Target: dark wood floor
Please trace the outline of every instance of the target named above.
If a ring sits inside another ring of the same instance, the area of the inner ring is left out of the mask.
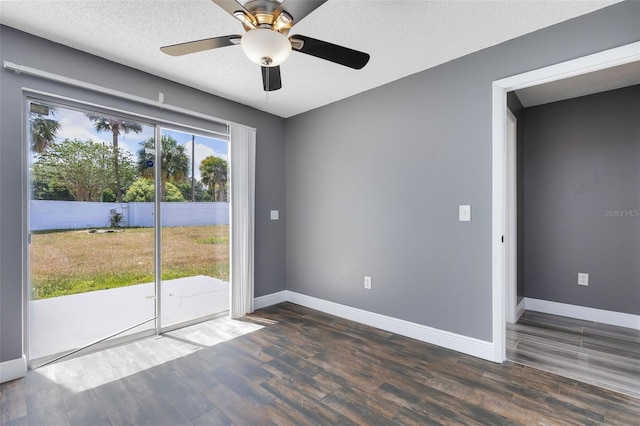
[[[507,324],[507,357],[514,362],[551,372],[640,398],[640,331],[632,329],[531,311],[526,311],[516,324]]]
[[[323,424],[331,425],[440,424],[499,425],[507,424],[556,425],[613,424],[637,425],[640,418],[640,400],[517,364],[499,365],[334,317],[292,304],[286,303],[258,311],[242,322],[221,318],[172,332],[161,337],[143,340],[47,366],[27,374],[26,378],[0,385],[1,424],[58,425],[211,425],[226,424],[249,425],[290,425]]]

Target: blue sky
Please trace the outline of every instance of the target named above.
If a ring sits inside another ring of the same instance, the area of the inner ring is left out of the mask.
[[[66,139],[90,140],[112,144],[112,134],[108,132],[96,132],[91,121],[81,112],[57,106],[54,118],[62,125],[57,135],[57,142]],[[228,142],[196,134],[195,139],[195,177],[199,180],[199,164],[205,158],[211,155],[228,160]],[[134,160],[141,143],[154,135],[154,127],[142,125],[143,129],[141,133],[121,134],[118,139],[120,148],[131,153]],[[191,159],[192,151],[192,133],[186,133],[179,131],[167,129],[162,129],[163,134],[168,134],[184,146],[187,154]]]

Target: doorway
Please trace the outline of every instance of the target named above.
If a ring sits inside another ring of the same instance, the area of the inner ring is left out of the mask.
[[[515,325],[507,316],[507,356],[509,361],[558,374],[637,396],[640,383],[637,358],[640,351],[640,306],[639,269],[636,262],[640,248],[640,230],[631,210],[614,217],[605,209],[626,203],[637,207],[640,163],[637,115],[640,84],[536,106],[530,99],[541,89],[527,89],[515,92],[524,107],[517,105],[511,92],[508,101],[526,128],[521,143],[521,163],[527,168],[520,194],[526,193],[526,201],[522,199],[525,214],[519,236],[527,237],[525,252],[518,258],[526,267],[526,294],[521,290],[525,312]],[[635,325],[620,328],[619,316],[633,318],[633,312],[636,316]],[[591,281],[582,286],[576,278],[580,270],[591,275]],[[619,67],[606,72],[621,72]]]
[[[507,117],[506,96],[508,92],[583,75],[635,62],[640,61],[640,41],[623,46],[562,63],[499,80],[493,83],[493,181],[492,220],[492,266],[493,332],[494,362],[502,362],[506,360],[506,325],[509,312],[515,311],[515,299],[507,297],[507,281],[505,272],[508,266],[514,269],[515,265],[507,265],[510,259],[516,258],[512,253],[508,253],[503,244],[503,239],[508,239],[508,224],[509,215],[507,199],[507,132]],[[517,248],[511,247],[511,252]]]
[[[225,314],[229,311],[229,268],[228,137],[175,125],[163,126],[161,122],[146,120],[130,115],[35,98],[27,98],[29,154],[29,222],[27,327],[26,352],[31,369],[81,351],[111,345],[121,341],[151,335]]]

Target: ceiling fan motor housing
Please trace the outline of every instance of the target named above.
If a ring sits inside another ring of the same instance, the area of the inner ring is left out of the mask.
[[[233,13],[243,24],[247,31],[257,28],[270,28],[286,35],[294,23],[291,15],[283,9],[281,1],[271,0],[252,0],[244,3],[244,10],[239,10]]]

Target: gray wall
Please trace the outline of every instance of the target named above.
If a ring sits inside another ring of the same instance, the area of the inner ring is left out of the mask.
[[[531,108],[524,109],[525,134],[524,143],[525,293],[527,297],[640,315],[640,85]],[[577,272],[589,273],[589,287],[577,286]]]
[[[255,295],[259,296],[283,290],[285,286],[285,229],[283,221],[269,221],[269,209],[285,210],[284,173],[284,120],[280,118],[126,67],[2,26],[0,30],[0,60],[14,62],[155,100],[160,92],[164,92],[166,103],[255,127],[257,131],[256,189],[256,228]],[[21,357],[22,353],[22,229],[23,219],[21,185],[22,165],[27,163],[23,153],[23,123],[21,86],[93,101],[106,106],[118,105],[118,101],[104,96],[87,93],[68,87],[0,69],[0,269],[0,362]],[[141,107],[142,111],[155,115],[167,114]]]
[[[488,341],[492,340],[491,244],[492,146],[491,129],[492,81],[512,75],[640,40],[640,2],[621,3],[470,55],[334,104],[286,120],[286,269],[287,289],[304,294]],[[457,221],[458,204],[472,204],[472,222],[462,223]],[[363,290],[364,274],[373,276],[372,290]]]

